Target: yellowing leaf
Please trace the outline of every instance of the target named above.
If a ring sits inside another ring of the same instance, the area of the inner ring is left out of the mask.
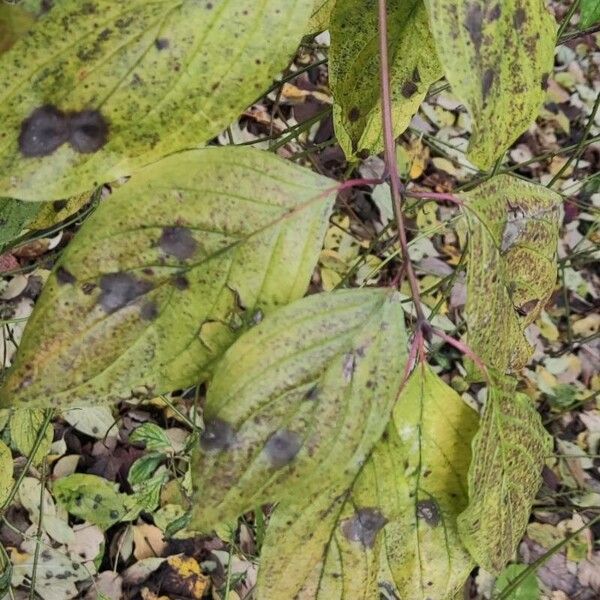
[[[329,58],[330,81],[334,97],[334,121],[337,138],[347,157],[363,152],[378,153],[383,147],[380,100],[379,53],[377,30],[377,2],[366,3],[362,0],[345,0],[336,3],[332,14],[330,27],[331,47]],[[394,133],[397,137],[405,130],[426,94],[430,85],[442,75],[429,29],[426,12],[421,0],[388,0],[388,23],[390,46],[390,70]]]
[[[425,0],[431,28],[441,63],[454,92],[466,105],[473,119],[473,134],[469,148],[468,159],[482,169],[489,169],[518,136],[525,131],[537,115],[544,99],[544,82],[552,70],[556,35],[555,20],[546,9],[544,0],[506,0],[495,2],[484,0]]]
[[[204,413],[206,428],[201,438],[201,449],[194,455],[192,471],[195,493],[192,526],[199,530],[209,529],[263,503],[307,496],[338,480],[350,481],[384,430],[401,383],[406,357],[406,336],[399,294],[381,289],[355,289],[310,296],[277,311],[240,338],[225,354],[218,366],[207,397]]]
[[[9,496],[13,483],[13,461],[11,452],[4,442],[0,441],[0,506],[1,508]]]
[[[0,120],[4,136],[0,142],[0,194],[28,200],[64,199],[125,175],[178,150],[208,142],[249,105],[287,63],[304,32],[313,7],[313,0],[195,0],[132,0],[128,2],[67,0],[58,2],[7,52],[0,57]],[[50,133],[46,138],[35,135],[42,125]]]
[[[496,380],[488,395],[480,428],[473,442],[473,458],[469,474],[469,504],[458,520],[461,539],[479,565],[493,573],[499,573],[512,557],[526,528],[533,502],[541,484],[541,472],[546,458],[552,450],[552,439],[544,429],[538,414],[527,396],[515,391],[516,381],[507,378]]]
[[[4,405],[82,405],[137,396],[149,396],[194,384],[240,333],[243,328],[274,308],[304,295],[319,254],[335,192],[332,181],[269,154],[246,148],[209,148],[172,156],[142,171],[100,205],[62,255],[28,321],[13,370],[9,374],[1,393]]]
[[[305,600],[343,600],[387,598],[450,600],[461,589],[472,567],[472,560],[458,539],[456,519],[467,503],[467,472],[470,460],[470,443],[477,427],[477,416],[456,393],[426,366],[420,366],[411,376],[396,405],[391,423],[354,483],[345,491],[332,486],[312,498],[303,497],[289,504],[280,504],[270,520],[262,553],[258,584],[258,600],[285,600],[296,597]]]
[[[49,453],[53,438],[53,426],[49,423],[42,432],[45,419],[44,411],[40,409],[17,409],[12,413],[10,421],[10,431],[12,441],[17,450],[27,457],[33,452],[38,435],[42,435],[41,440],[33,459],[33,464],[39,464]]]
[[[332,12],[336,2],[336,0],[313,0],[313,11],[309,23],[309,32],[313,33],[317,33],[328,28]]]
[[[557,273],[556,254],[562,202],[561,197],[545,188],[505,175],[501,175],[485,182],[463,196],[467,203],[467,216],[470,230],[466,312],[469,331],[468,341],[473,350],[488,365],[502,372],[523,367],[531,356],[531,349],[524,335],[524,329],[536,319],[553,291]]]

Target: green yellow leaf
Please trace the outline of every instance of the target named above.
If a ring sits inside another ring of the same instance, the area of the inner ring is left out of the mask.
[[[506,0],[499,2],[484,0],[424,0],[428,10],[431,28],[440,60],[453,91],[465,104],[473,118],[473,133],[467,157],[480,168],[488,169],[529,126],[538,114],[545,96],[545,80],[552,71],[556,33],[555,21],[546,8],[544,0]]]
[[[3,2],[0,5],[0,55],[10,49],[19,38],[27,32],[34,22],[34,17],[20,6],[8,4]]]
[[[332,12],[335,6],[336,0],[313,0],[313,10],[310,18],[308,30],[310,32],[318,33],[324,30],[328,29]]]
[[[127,511],[125,504],[127,496],[116,491],[116,485],[102,478],[95,475],[77,473],[59,479],[54,483],[53,490],[54,497],[71,514],[105,529],[122,520]]]
[[[599,22],[600,22],[600,0],[581,0],[581,14],[580,27],[582,28],[589,27]]]
[[[4,442],[0,441],[0,506],[1,508],[9,496],[13,483],[13,462],[11,450]]]
[[[209,141],[240,114],[265,89],[293,54],[310,18],[314,0],[197,0],[133,0],[124,4],[108,0],[91,1],[67,0],[57,3],[37,21],[28,35],[21,38],[0,59],[0,120],[4,136],[0,144],[0,194],[27,200],[63,199],[129,174],[165,155]],[[43,139],[34,134],[40,125],[52,124],[51,135]]]
[[[516,380],[508,378],[496,378],[489,392],[480,427],[473,443],[473,458],[469,472],[469,504],[458,520],[461,539],[479,565],[493,573],[499,573],[513,556],[527,525],[533,502],[541,484],[541,473],[546,458],[552,452],[552,438],[543,428],[540,418],[527,395],[516,392]]]
[[[466,313],[469,331],[468,338],[470,346],[485,364],[502,372],[523,367],[528,361],[532,351],[523,330],[537,318],[553,291],[557,270],[556,254],[559,228],[562,214],[562,200],[560,196],[544,187],[505,175],[500,175],[483,183],[470,192],[464,194],[470,231]]]
[[[84,405],[169,391],[194,384],[248,324],[254,323],[276,306],[285,304],[305,294],[318,257],[335,193],[332,181],[269,154],[246,148],[210,148],[178,154],[141,171],[97,208],[61,256],[28,322],[13,368],[1,393],[3,405]]]
[[[242,512],[269,501],[290,500],[300,495],[308,496],[339,479],[348,482],[367,456],[385,428],[400,386],[406,359],[406,339],[402,307],[397,293],[382,289],[355,289],[307,297],[277,311],[240,338],[225,354],[218,366],[207,396],[204,414],[206,427],[193,460],[194,506],[192,525],[199,530],[206,530],[234,518]]]
[[[474,563],[458,539],[456,517],[467,506],[467,475],[470,459],[470,444],[477,427],[477,415],[428,366],[422,365],[412,374],[398,401],[388,428],[354,483],[344,491],[334,485],[314,497],[278,506],[271,518],[262,552],[258,583],[258,600],[282,600],[295,597],[305,600],[334,600],[375,599],[380,597],[419,600],[426,598],[452,599],[464,583]]]
[[[330,23],[331,47],[329,58],[329,71],[331,87],[334,97],[334,123],[338,140],[348,157],[361,153],[378,153],[383,147],[380,91],[377,3],[372,1],[366,5],[363,0],[345,0],[335,4]],[[388,23],[390,46],[390,80],[392,92],[392,106],[395,137],[399,135],[406,129],[425,96],[431,84],[442,76],[442,70],[437,59],[425,9],[422,0],[389,0],[388,5]]]
[[[64,221],[82,209],[90,200],[90,193],[88,192],[73,197],[66,200],[60,200],[52,202],[34,203],[22,203],[28,206],[35,206],[39,211],[28,227],[34,230],[48,229]]]
[[[45,418],[44,411],[40,409],[30,409],[22,408],[14,411],[11,416],[10,421],[10,432],[12,442],[16,449],[25,456],[29,457],[34,448],[38,435],[42,435],[41,442],[33,459],[34,464],[40,463],[49,453],[53,438],[53,427],[50,423],[42,433]]]

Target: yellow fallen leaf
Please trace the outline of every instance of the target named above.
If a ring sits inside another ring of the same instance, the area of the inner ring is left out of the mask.
[[[596,313],[593,313],[573,323],[572,328],[573,333],[579,336],[586,337],[595,334],[600,328],[600,314]]]

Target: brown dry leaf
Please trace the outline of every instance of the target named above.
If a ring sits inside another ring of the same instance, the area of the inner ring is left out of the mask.
[[[137,560],[154,557],[160,557],[168,545],[163,538],[163,532],[157,527],[146,523],[133,526],[133,531],[134,555]]]

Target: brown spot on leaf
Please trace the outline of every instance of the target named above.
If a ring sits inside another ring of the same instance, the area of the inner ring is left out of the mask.
[[[424,520],[429,526],[435,527],[439,525],[441,518],[440,510],[436,501],[431,499],[419,501],[417,504],[417,517]]]
[[[57,200],[52,203],[52,206],[55,211],[55,212],[59,212],[64,209],[67,205],[67,200]]]
[[[376,537],[381,528],[387,523],[387,519],[383,516],[379,510],[375,508],[368,507],[357,510],[353,517],[345,520],[341,526],[343,535],[350,541],[360,542],[363,546],[369,548],[373,547]]]
[[[360,117],[360,110],[356,107],[352,107],[349,112],[348,115],[348,119],[352,122],[356,122]]]
[[[205,422],[205,428],[200,437],[200,445],[203,450],[208,451],[219,451],[228,449],[231,445],[235,437],[233,429],[229,423],[221,419],[216,418]]]
[[[541,79],[541,86],[543,90],[546,90],[548,86],[549,73],[543,73]]]
[[[85,110],[78,113],[74,113],[70,115],[70,134],[69,141],[73,149],[78,152],[86,154],[95,152],[102,148],[106,143],[108,138],[108,123],[101,113],[97,110]]]
[[[170,44],[170,43],[169,39],[165,38],[157,38],[155,41],[155,47],[159,50],[163,50],[169,48]]]
[[[483,16],[481,6],[478,2],[472,2],[469,7],[465,21],[465,25],[469,33],[471,39],[476,49],[479,50],[482,40]]]
[[[125,306],[140,296],[148,292],[153,287],[150,282],[138,279],[129,273],[121,272],[103,275],[100,280],[100,287],[101,291],[98,302],[106,313],[110,314]]]
[[[482,80],[482,95],[484,100],[486,100],[492,87],[495,76],[495,72],[491,69],[487,69],[484,74]]]
[[[301,437],[298,433],[285,429],[280,429],[273,434],[268,440],[265,446],[264,451],[272,467],[276,468],[280,468],[289,464],[297,455],[302,445]]]
[[[180,290],[184,290],[189,288],[189,282],[187,278],[183,275],[177,275],[173,277],[172,282],[175,287]]]
[[[38,157],[50,155],[69,139],[69,121],[66,115],[53,105],[45,105],[34,110],[28,118],[23,121],[18,142],[21,153],[26,157]]]
[[[412,80],[416,83],[422,82],[421,81],[420,73],[418,67],[415,67],[412,74]]]
[[[74,284],[76,281],[76,277],[65,268],[61,266],[57,269],[56,274],[57,281],[60,285],[69,284]]]
[[[417,92],[418,87],[414,81],[408,80],[403,83],[401,90],[402,95],[407,98],[409,98]]]
[[[518,7],[513,16],[513,22],[514,26],[517,30],[521,29],[526,19],[526,11],[522,7]]]
[[[144,304],[141,308],[140,313],[141,318],[145,320],[150,321],[156,319],[158,315],[158,307],[154,301],[149,301]]]
[[[185,260],[191,258],[197,250],[198,244],[188,228],[176,226],[172,226],[163,228],[161,237],[159,241],[160,248],[167,254],[175,257],[181,260]]]
[[[489,20],[491,21],[495,21],[499,19],[501,15],[501,11],[502,12],[500,3],[497,3],[491,10],[489,14]]]

